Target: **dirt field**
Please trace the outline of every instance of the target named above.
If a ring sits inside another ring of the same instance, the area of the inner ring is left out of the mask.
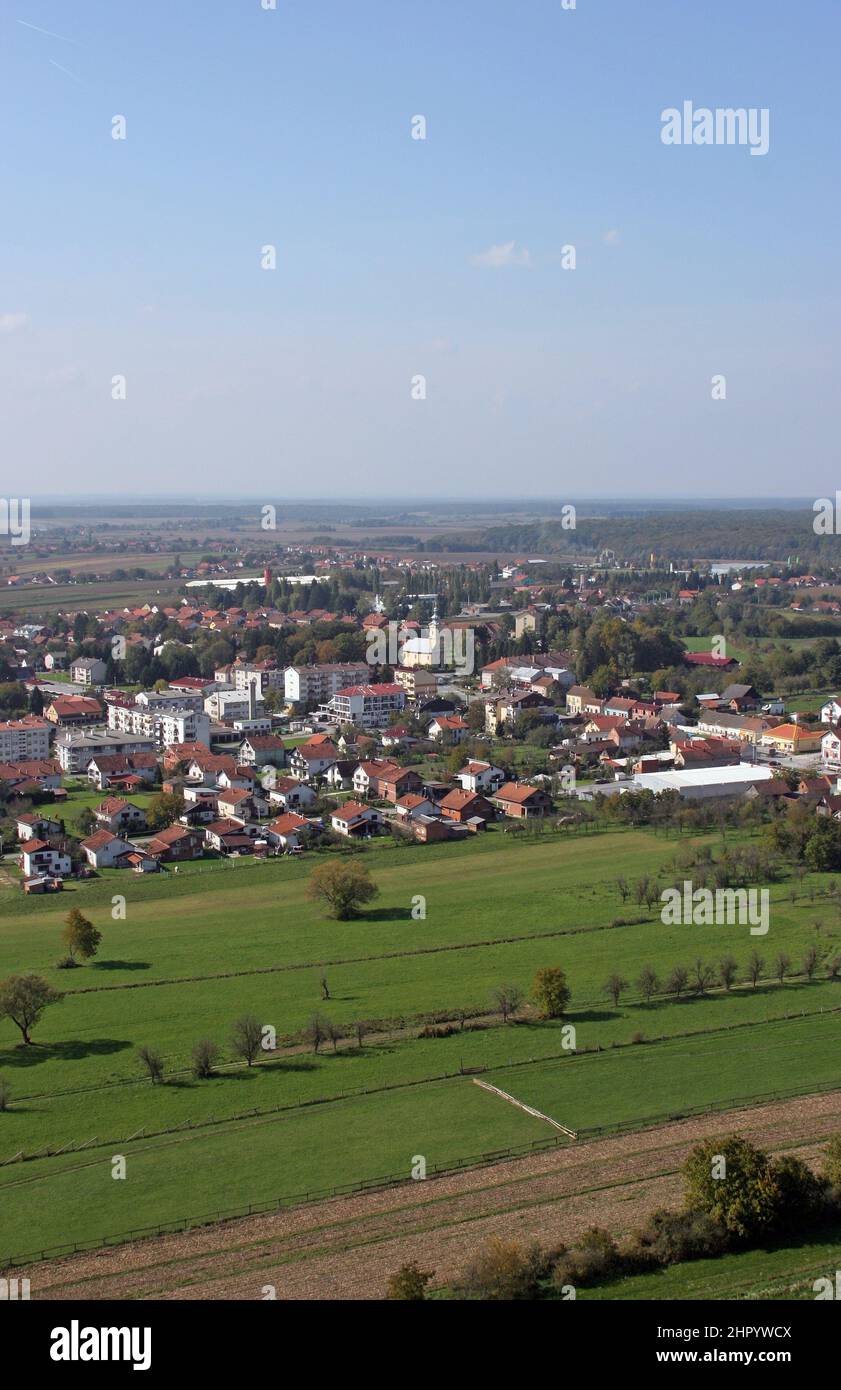
[[[794,1150],[807,1161],[814,1160],[823,1141],[841,1128],[841,1096],[839,1092],[692,1119],[608,1139],[574,1144],[552,1152],[352,1198],[341,1198],[16,1270],[30,1277],[32,1298],[260,1300],[266,1285],[275,1286],[277,1299],[381,1299],[389,1274],[411,1258],[435,1271],[435,1284],[449,1283],[481,1244],[494,1234],[547,1244],[568,1241],[592,1223],[617,1233],[630,1229],[651,1209],[680,1200],[679,1167],[689,1147],[704,1137],[736,1131],[773,1152]]]

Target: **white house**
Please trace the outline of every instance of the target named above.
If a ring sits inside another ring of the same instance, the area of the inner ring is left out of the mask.
[[[506,775],[502,769],[488,762],[474,760],[469,762],[456,773],[456,779],[464,790],[473,792],[494,793],[506,780]]]
[[[331,826],[335,832],[350,837],[366,837],[377,832],[383,820],[381,812],[374,808],[349,800],[339,807],[331,814]]]
[[[835,725],[821,738],[821,758],[823,770],[841,770],[841,726]]]
[[[289,776],[276,779],[274,786],[269,790],[269,801],[271,806],[279,806],[288,811],[309,807],[316,799],[316,793],[307,783],[297,781]]]
[[[91,836],[81,842],[81,848],[92,867],[98,870],[104,868],[113,867],[123,856],[135,851],[135,846],[104,829],[97,831]]]
[[[820,709],[820,720],[822,723],[835,724],[841,719],[841,704],[838,697],[832,697],[822,705]]]
[[[21,847],[20,864],[25,878],[30,879],[38,876],[63,877],[71,872],[71,856],[62,853],[38,838],[29,838]]]

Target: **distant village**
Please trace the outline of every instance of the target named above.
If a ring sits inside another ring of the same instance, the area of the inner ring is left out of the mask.
[[[690,650],[654,623],[657,600],[682,611],[703,600],[709,578],[659,597],[605,587],[596,574],[544,580],[529,561],[498,568],[479,599],[462,571],[453,613],[453,575],[424,564],[422,576],[440,589],[413,593],[386,579],[376,593],[365,587],[379,571],[370,555],[354,555],[344,565],[362,581],[332,610],[318,601],[338,594],[334,560],[317,559],[322,572],[275,577],[271,569],[231,579],[218,564],[195,584],[187,570],[180,602],[118,609],[68,608],[51,621],[0,619],[6,717],[0,724],[0,779],[7,869],[14,860],[25,893],[56,892],[64,880],[116,869],[144,875],[205,858],[292,855],[387,835],[422,843],[465,838],[493,828],[520,830],[525,822],[561,825],[580,807],[609,796],[669,794],[689,803],[805,799],[816,814],[841,819],[841,694],[805,715],[787,712],[786,699],[740,677],[740,661],[720,650]],[[769,587],[794,611],[840,611],[830,584],[814,576],[754,575],[728,579],[726,593]]]

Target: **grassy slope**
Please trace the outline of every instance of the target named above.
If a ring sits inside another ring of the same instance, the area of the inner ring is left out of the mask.
[[[0,1156],[97,1139],[105,1148],[0,1168],[0,1184],[15,1201],[0,1201],[0,1253],[125,1229],[124,1194],[131,1196],[131,1226],[165,1219],[405,1169],[415,1152],[439,1162],[548,1135],[548,1127],[474,1087],[467,1078],[432,1081],[463,1067],[491,1067],[494,1081],[574,1127],[638,1121],[673,1107],[716,1103],[770,1091],[832,1084],[836,1015],[771,1024],[765,1019],[840,1003],[841,989],[826,982],[790,982],[693,1001],[607,1004],[600,985],[613,968],[632,978],[645,960],[661,968],[732,949],[741,964],[756,943],[769,959],[783,946],[797,961],[810,940],[837,951],[841,933],[828,902],[788,901],[787,889],[776,889],[771,935],[757,943],[744,929],[664,927],[653,913],[641,924],[605,930],[613,916],[644,914],[619,900],[612,881],[664,868],[675,843],[647,832],[622,831],[589,837],[553,837],[530,844],[490,834],[481,842],[403,851],[380,845],[368,858],[382,894],[364,920],[344,924],[325,920],[303,895],[312,862],[250,863],[143,881],[114,874],[52,900],[25,901],[8,891],[0,900],[0,977],[20,968],[39,970],[69,993],[38,1026],[38,1048],[19,1049],[12,1024],[0,1023],[0,1073],[11,1080],[17,1104],[0,1119]],[[303,1026],[316,1008],[336,1019],[409,1016],[423,1010],[486,1006],[493,986],[511,978],[526,989],[538,965],[558,962],[569,972],[578,1048],[629,1042],[635,1032],[673,1040],[553,1061],[561,1042],[557,1024],[499,1027],[428,1041],[391,1038],[338,1054],[300,1054],[197,1084],[185,1072],[161,1089],[138,1080],[133,1048],[145,1041],[165,1052],[170,1072],[187,1066],[193,1041],[208,1034],[226,1046],[231,1019],[248,1009],[283,1035]],[[55,971],[61,921],[72,902],[80,906],[106,934],[98,963],[73,972]],[[406,1088],[129,1145],[126,1137],[191,1121],[196,1124],[392,1084]],[[126,1185],[110,1180],[109,1159],[114,1151],[135,1155]],[[114,891],[128,897],[128,920],[112,922],[109,905]],[[321,1003],[319,961],[345,961],[327,967],[332,999]],[[417,892],[427,896],[427,920],[413,921],[408,906]],[[702,1038],[676,1038],[706,1028],[728,1029]]]

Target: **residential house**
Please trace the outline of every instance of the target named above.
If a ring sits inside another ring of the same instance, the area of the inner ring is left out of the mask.
[[[292,750],[288,758],[288,764],[291,775],[297,780],[311,781],[325,774],[332,763],[337,760],[338,750],[330,740],[319,742],[312,740]]]
[[[506,783],[494,796],[493,801],[506,817],[522,819],[546,816],[553,812],[554,806],[551,798],[544,790],[521,783]]]
[[[109,754],[92,757],[85,770],[89,781],[99,790],[118,788],[128,791],[151,785],[156,781],[158,770],[157,760],[154,754],[146,752],[129,755]]]
[[[204,839],[203,834],[179,825],[172,825],[158,832],[145,846],[146,852],[160,863],[176,863],[202,858]]]
[[[587,686],[573,685],[568,690],[566,696],[566,708],[568,713],[576,715],[595,714],[601,713],[603,702]]]
[[[290,777],[277,778],[269,793],[269,800],[270,804],[281,807],[286,811],[305,809],[316,801],[316,792],[307,784]]]
[[[493,821],[496,817],[495,807],[481,794],[460,788],[451,790],[440,802],[439,809],[442,818],[460,823],[466,823],[474,818]]]
[[[727,686],[722,692],[720,698],[720,705],[735,713],[741,713],[759,710],[761,703],[761,696],[753,685],[736,683]]]
[[[287,812],[271,821],[261,832],[263,836],[272,847],[278,847],[285,850],[303,847],[313,828],[307,820],[294,812]]]
[[[46,841],[33,836],[22,844],[19,859],[19,864],[26,880],[41,876],[56,877],[60,878],[70,874],[72,865],[70,855],[51,845]]]
[[[506,780],[506,775],[504,771],[491,763],[479,760],[471,760],[455,774],[462,788],[467,791],[493,794]]]
[[[126,855],[135,850],[135,846],[106,829],[100,829],[89,837],[81,841],[81,848],[91,866],[98,870],[111,867],[119,866],[119,861]]]
[[[118,797],[111,797],[106,799],[95,808],[94,814],[101,827],[117,835],[146,830],[146,811],[135,804]]]
[[[449,715],[437,715],[430,724],[428,730],[429,736],[436,740],[444,740],[449,743],[457,744],[462,742],[468,735],[470,731],[468,725],[462,716],[457,714]]]
[[[331,827],[334,832],[352,838],[365,838],[377,833],[383,822],[382,813],[377,809],[348,799],[331,814]]]
[[[231,818],[223,818],[206,826],[204,830],[206,843],[217,852],[227,854],[253,854],[254,841],[260,832],[253,826],[249,826],[238,820]]]
[[[18,840],[22,842],[32,839],[44,840],[48,841],[53,836],[62,834],[64,829],[63,822],[47,818],[35,813],[26,813],[17,818],[16,823]]]
[[[251,734],[243,740],[240,746],[238,756],[240,764],[261,767],[268,765],[281,767],[285,764],[286,752],[283,740],[275,735],[268,734],[264,735]]]
[[[434,803],[428,798],[416,793],[408,793],[395,803],[395,809],[401,818],[408,822],[420,816],[430,816],[435,810]]]

